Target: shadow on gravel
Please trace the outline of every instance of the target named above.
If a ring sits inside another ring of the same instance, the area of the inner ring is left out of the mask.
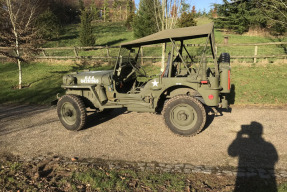
[[[25,129],[29,129],[34,127],[37,125],[31,125],[27,127],[24,128],[20,126],[16,128],[12,129],[7,127],[12,121],[21,119],[41,113],[46,111],[50,109],[46,107],[36,106],[20,105],[18,106],[0,106],[0,136],[6,135],[15,132],[20,131]],[[41,122],[41,124],[45,124],[43,123]],[[51,122],[46,122],[49,123]]]
[[[215,116],[214,114],[210,115],[209,114],[210,112],[213,113],[213,109],[212,111],[211,107],[204,105],[206,112],[207,116],[205,117],[207,118],[206,121],[204,128],[200,131],[203,132],[210,126],[213,121],[215,117]]]
[[[11,118],[14,119],[12,118],[18,119],[20,114],[23,118],[23,116],[28,116],[45,111],[48,108],[36,106],[21,105],[19,106],[0,106],[0,120],[4,120],[7,119],[11,120]]]
[[[279,160],[277,152],[274,146],[270,143],[265,141],[262,136],[263,132],[263,128],[262,124],[252,121],[250,125],[242,125],[241,130],[237,133],[237,137],[231,144],[228,149],[228,154],[232,157],[238,157],[238,170],[237,174],[235,190],[233,191],[239,192],[260,191],[273,192],[277,191],[276,177],[274,173],[274,168],[277,161]],[[248,170],[245,176],[244,171]]]
[[[124,113],[128,113],[125,108],[120,108],[122,109],[116,109],[100,112],[91,113],[87,118],[87,125],[85,129],[82,130],[85,130],[101,124],[106,122]]]
[[[212,123],[214,119],[215,118],[217,117],[215,116],[223,116],[225,112],[226,113],[230,113],[232,112],[232,108],[226,109],[217,109],[219,114],[221,115],[215,115],[214,112],[211,107],[204,105],[206,112],[207,116],[205,117],[207,118],[206,121],[204,128],[200,131],[203,132],[212,124]],[[210,114],[211,113],[213,114]]]

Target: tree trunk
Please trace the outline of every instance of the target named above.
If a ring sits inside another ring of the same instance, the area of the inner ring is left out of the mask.
[[[20,59],[17,59],[18,66],[19,72],[19,84],[18,88],[21,89],[22,89],[22,70],[21,63]]]
[[[106,22],[106,7],[104,7],[104,22]]]
[[[20,53],[19,38],[19,36],[16,30],[16,27],[12,28],[14,29],[15,41],[15,49],[17,58],[17,62],[19,71],[19,89],[22,89],[22,70],[20,56],[21,56]]]
[[[165,66],[165,57],[166,47],[166,43],[163,43],[162,46],[162,57],[161,66],[161,70],[163,73]],[[166,29],[165,28],[165,18],[166,0],[163,0],[162,3],[162,30]]]
[[[17,61],[19,72],[19,89],[22,89],[22,70],[20,56],[19,42],[18,38],[18,35],[15,31],[16,43],[16,51]]]

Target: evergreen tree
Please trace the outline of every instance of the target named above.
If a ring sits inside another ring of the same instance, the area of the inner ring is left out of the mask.
[[[109,18],[109,4],[108,0],[104,0],[103,7],[102,6],[103,12],[103,17],[105,23]]]
[[[194,18],[195,18],[195,14],[191,12],[183,12],[177,22],[178,27],[185,27],[196,26],[197,24],[197,23]]]
[[[235,1],[231,3],[226,0],[224,0],[224,4],[217,6],[217,10],[220,17],[214,20],[217,27],[222,28],[229,29],[241,34],[248,31],[251,28],[259,28],[266,29],[274,33],[280,34],[282,35],[286,30],[287,18],[284,13],[287,11],[287,7],[283,4],[281,0],[243,0]],[[285,17],[285,22],[283,21]]]
[[[94,46],[95,44],[95,36],[93,34],[92,26],[91,24],[93,16],[93,14],[88,10],[86,9],[82,11],[81,14],[80,19],[81,17],[80,30],[80,37],[79,35],[81,45],[84,46]]]
[[[256,5],[256,9],[260,14],[260,15],[257,20],[257,22],[260,16],[261,21],[263,17],[263,21],[265,25],[265,27],[269,29],[273,35],[283,35],[287,30],[287,5],[285,0],[285,2],[281,0],[254,0]],[[257,14],[254,15],[258,15],[258,12]],[[260,21],[259,21],[259,22],[263,23]]]
[[[79,0],[79,7],[82,12],[85,8],[85,6],[83,0]]]
[[[134,36],[138,38],[141,37],[143,37],[149,35],[158,31],[157,24],[157,20],[154,9],[155,9],[154,4],[155,3],[154,0],[141,0],[139,4],[139,8],[134,18],[133,25]]]
[[[48,9],[48,10],[43,13],[40,15],[38,17],[36,21],[36,25],[39,31],[40,36],[44,39],[49,40],[55,37],[58,37],[61,31],[61,27],[60,22],[56,15]]]
[[[127,9],[127,16],[126,20],[125,25],[128,29],[131,29],[132,27],[132,23],[135,16],[135,6],[133,1],[131,0],[127,0],[127,5],[126,3]]]

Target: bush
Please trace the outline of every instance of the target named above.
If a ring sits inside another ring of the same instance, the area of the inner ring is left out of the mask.
[[[132,27],[133,20],[135,16],[135,15],[133,12],[130,14],[129,15],[127,18],[126,22],[125,23],[125,27],[126,25],[127,29],[131,29]]]
[[[177,22],[178,27],[185,27],[196,26],[197,24],[198,23],[194,20],[195,16],[194,13],[190,12],[186,13],[188,12],[183,12]]]
[[[38,17],[36,22],[39,30],[39,33],[43,39],[49,40],[51,39],[59,36],[61,32],[61,27],[60,22],[55,14],[49,10],[47,10]]]

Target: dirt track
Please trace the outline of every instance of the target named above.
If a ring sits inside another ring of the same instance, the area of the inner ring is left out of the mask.
[[[27,159],[41,155],[60,155],[68,157],[79,157],[83,158],[90,157],[95,158],[136,161],[175,163],[188,163],[196,165],[217,166],[238,166],[238,154],[240,157],[240,166],[248,166],[273,167],[275,162],[277,169],[287,169],[287,147],[285,141],[287,137],[286,127],[287,129],[287,109],[245,108],[240,108],[234,107],[231,113],[223,113],[223,116],[213,118],[209,115],[209,122],[212,122],[204,131],[194,137],[181,137],[174,134],[168,129],[164,125],[161,115],[142,113],[126,112],[122,110],[115,110],[108,118],[97,114],[91,114],[89,117],[89,128],[78,132],[67,131],[60,123],[57,117],[55,108],[50,108],[34,106],[0,106],[0,152],[9,152]],[[250,125],[253,122],[257,122],[251,126],[243,126],[247,132],[241,137],[237,137],[238,132],[242,129],[242,125]],[[260,123],[263,127],[263,136],[260,135]],[[279,159],[277,162],[277,155]]]

